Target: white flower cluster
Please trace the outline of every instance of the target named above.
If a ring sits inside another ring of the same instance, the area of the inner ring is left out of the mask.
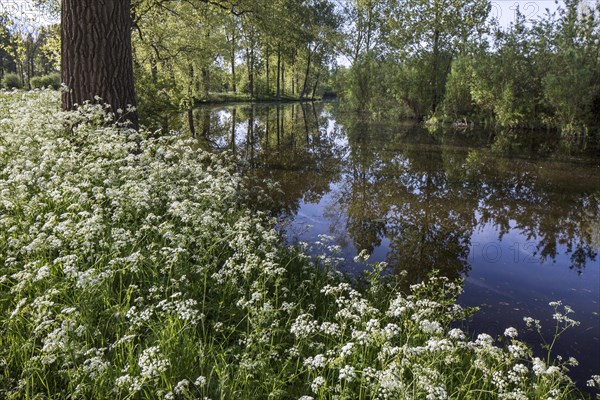
[[[334,382],[327,387],[327,392],[343,396],[349,384],[360,380],[363,390],[369,397],[382,399],[403,398],[446,399],[451,391],[456,398],[461,397],[456,387],[449,389],[446,371],[453,365],[459,366],[467,360],[473,365],[472,372],[486,383],[487,390],[504,399],[527,399],[530,395],[523,389],[531,378],[530,370],[538,379],[537,388],[547,387],[554,391],[553,383],[569,384],[561,366],[547,364],[540,359],[531,357],[531,352],[523,342],[517,340],[518,330],[509,326],[503,335],[511,340],[503,347],[497,344],[493,337],[484,333],[479,334],[473,341],[469,341],[466,334],[459,328],[447,329],[451,320],[445,319],[447,314],[462,315],[466,311],[430,298],[421,298],[418,293],[432,292],[435,285],[444,284],[444,280],[439,278],[433,282],[414,285],[412,295],[397,294],[391,298],[386,313],[382,313],[365,298],[347,284],[330,285],[323,288],[322,293],[335,299],[337,308],[330,311],[334,318],[327,321],[319,321],[307,313],[301,314],[293,324],[292,331],[296,336],[296,344],[301,347],[318,349],[318,354],[304,358],[304,366],[314,378],[311,387],[313,393],[319,394],[325,381]],[[406,376],[412,376],[413,380],[406,380]],[[458,288],[452,287],[452,291],[458,292]]]
[[[143,379],[150,380],[159,377],[163,373],[165,373],[170,365],[170,361],[162,355],[160,349],[155,346],[143,350],[138,360],[138,365],[141,370],[140,375]]]

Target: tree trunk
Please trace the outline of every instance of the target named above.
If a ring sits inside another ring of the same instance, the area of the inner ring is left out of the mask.
[[[231,72],[232,76],[232,89],[233,93],[237,93],[236,78],[236,67],[235,63],[236,47],[236,28],[235,21],[234,19],[232,26],[231,46],[230,53]]]
[[[251,100],[252,99],[254,98],[254,70],[253,66],[254,62],[254,48],[250,49],[246,48],[247,65],[248,75],[248,79],[249,85],[248,89]]]
[[[31,68],[30,60],[28,58],[25,62],[26,67],[25,68],[25,72],[24,77],[25,75],[24,86],[29,90],[31,90],[30,82],[31,74],[30,70]]]
[[[236,75],[235,54],[235,42],[233,42],[230,56],[231,60],[230,59],[231,64],[232,82],[232,89],[233,93],[237,93],[236,80]],[[232,41],[236,39],[234,38],[233,37]]]
[[[150,58],[150,65],[152,82],[155,83],[157,83],[158,79],[158,68],[157,64],[156,59],[152,58]]]
[[[321,70],[321,65],[319,65],[317,72],[316,79],[312,90],[312,94],[311,99],[314,100],[319,82]]]
[[[232,89],[233,93],[236,93],[237,91],[236,82],[235,63],[235,55],[232,55],[231,62],[232,80]]]
[[[94,101],[96,95],[109,105],[114,113],[119,109],[126,111],[129,105],[136,106],[133,70],[131,35],[130,0],[62,0],[61,9],[61,61],[62,81],[70,88],[68,92],[63,93],[62,102],[63,109],[72,110],[85,101]],[[126,115],[135,130],[138,126],[137,113],[129,111]]]
[[[209,96],[210,86],[210,74],[209,70],[207,66],[203,66],[202,71],[203,92],[203,95],[204,99],[208,100]]]
[[[297,88],[298,88],[298,82],[296,56],[296,51],[295,48],[292,54],[292,77],[291,81],[292,85],[291,92],[292,96],[295,96]]]
[[[307,63],[303,87],[300,97],[301,100],[304,99],[307,93],[307,87],[310,70],[312,57],[312,52],[309,48]]]
[[[267,43],[266,50],[266,80],[267,92],[267,96],[270,96],[271,92],[270,91],[270,78],[269,51],[269,46]]]
[[[437,27],[434,32],[433,57],[431,83],[433,90],[433,94],[431,107],[431,111],[435,112],[439,101],[438,98],[438,83],[439,45],[439,41],[440,33]]]
[[[281,92],[280,91],[281,85],[280,87],[281,81],[281,47],[282,46],[278,45],[277,58],[277,86],[276,93],[277,101],[280,101]]]
[[[281,65],[282,70],[281,75],[282,73],[281,86],[281,94],[284,95],[285,93],[285,63],[286,62],[282,61],[282,67]]]
[[[196,135],[194,120],[193,113],[193,109],[190,107],[188,107],[187,112],[188,121],[190,132],[192,137],[195,137]]]

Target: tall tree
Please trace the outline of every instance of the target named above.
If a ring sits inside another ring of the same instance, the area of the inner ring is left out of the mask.
[[[61,0],[61,31],[62,81],[69,87],[69,91],[63,94],[62,104],[64,110],[71,110],[85,101],[92,101],[98,96],[111,107],[113,112],[120,110],[126,111],[129,106],[136,106],[133,71],[131,36],[130,0]],[[135,111],[125,113],[133,127],[137,129],[138,121]]]
[[[398,64],[404,63],[406,67],[403,80],[410,82],[406,91],[401,95],[406,103],[428,103],[428,107],[419,107],[419,117],[424,117],[431,112],[435,112],[443,97],[447,77],[455,54],[465,53],[469,39],[481,36],[485,30],[490,7],[488,0],[434,0],[430,1],[412,0],[389,0],[383,11],[388,17],[384,25],[384,32],[388,48],[396,55]],[[416,98],[408,93],[412,88],[423,85],[417,92],[421,94]]]

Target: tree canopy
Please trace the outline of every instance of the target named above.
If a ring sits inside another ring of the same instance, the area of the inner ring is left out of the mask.
[[[514,22],[502,27],[494,17],[489,0],[344,0],[273,0],[132,0],[130,9],[133,61],[140,114],[144,123],[169,127],[165,113],[192,109],[199,101],[238,99],[308,99],[337,94],[347,108],[365,112],[433,121],[462,121],[491,123],[506,127],[555,127],[568,134],[587,134],[595,130],[600,113],[599,24],[600,5],[580,0],[567,0],[552,10],[528,19],[517,7]],[[0,14],[3,23],[0,32],[0,80],[29,88],[51,80],[40,78],[58,70],[59,46],[58,27],[41,24],[34,33],[20,31],[10,24],[15,16]],[[43,12],[56,18],[60,5],[57,0],[34,0]]]

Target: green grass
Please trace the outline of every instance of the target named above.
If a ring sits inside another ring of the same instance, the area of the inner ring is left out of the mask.
[[[496,340],[484,334],[473,340],[449,325],[471,313],[454,304],[462,284],[437,277],[412,286],[400,276],[382,278],[382,265],[374,265],[362,283],[349,284],[335,269],[335,259],[325,251],[314,262],[301,250],[287,247],[273,227],[274,221],[251,207],[243,179],[235,174],[234,160],[200,151],[192,140],[183,136],[155,138],[149,132],[135,132],[110,122],[102,106],[86,105],[77,112],[59,112],[59,92],[0,92],[0,398],[13,399],[233,399],[447,399],[520,399],[575,398],[579,395],[566,374],[569,362],[559,362],[552,353],[546,361],[533,358],[531,350],[508,329],[507,336]],[[556,320],[558,332],[574,324],[567,308]]]

